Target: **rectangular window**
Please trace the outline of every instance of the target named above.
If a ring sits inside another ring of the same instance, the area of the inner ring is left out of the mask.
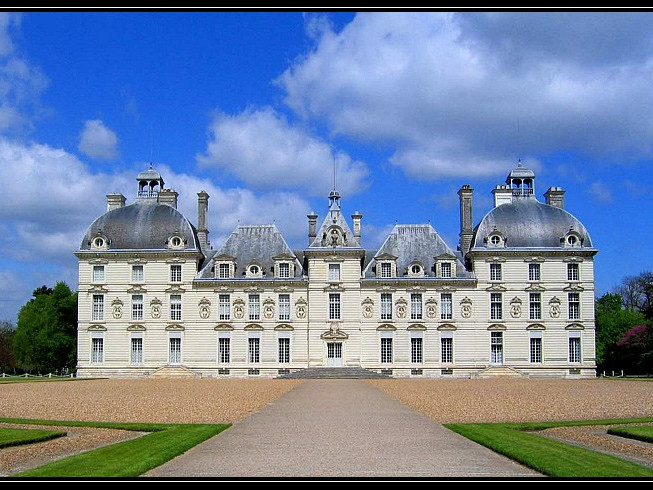
[[[279,294],[278,301],[278,319],[281,321],[286,321],[290,320],[290,294]]]
[[[230,362],[230,338],[219,338],[219,363],[225,364]]]
[[[260,320],[260,296],[257,294],[249,294],[249,310],[248,308],[249,315],[249,320],[256,321]]]
[[[329,264],[328,267],[328,280],[331,281],[340,281],[340,264]]]
[[[133,265],[132,268],[132,282],[143,282],[144,280],[144,269],[143,265]]]
[[[92,321],[104,321],[104,295],[93,295],[92,312]]]
[[[491,364],[503,364],[503,333],[494,331],[495,332],[491,332]]]
[[[381,276],[382,278],[386,278],[391,277],[391,266],[392,264],[388,262],[384,262],[380,264],[381,268]]]
[[[181,364],[181,337],[170,337],[169,340],[169,346],[170,350],[169,354],[170,364]]]
[[[131,363],[143,363],[143,338],[131,338],[131,353],[130,357]]]
[[[443,262],[440,267],[441,267],[441,277],[446,278],[451,278],[452,276],[452,267],[451,263],[447,262]]]
[[[329,293],[329,320],[340,320],[341,316],[340,293]]]
[[[441,338],[441,363],[453,363],[453,338],[449,337],[447,338]]]
[[[490,320],[502,320],[502,293],[490,293]]]
[[[422,337],[418,338],[411,338],[411,363],[422,363],[423,359],[422,350]]]
[[[450,293],[441,293],[441,319],[446,320],[451,320],[452,318],[453,307],[452,294]]]
[[[230,320],[230,294],[220,294],[219,297],[218,311],[219,313],[219,320]]]
[[[289,278],[290,276],[290,264],[288,263],[279,263],[279,277],[282,278]]]
[[[529,293],[529,311],[531,320],[541,320],[541,293]]]
[[[290,363],[290,338],[278,338],[279,356],[279,363]]]
[[[91,363],[99,363],[103,362],[103,338],[92,338],[92,342]]]
[[[143,302],[143,295],[132,295],[132,320],[137,321],[143,321],[143,313],[144,309]]]
[[[580,320],[580,293],[568,293],[568,312],[570,320]]]
[[[418,320],[422,319],[422,294],[418,293],[411,293],[411,320]]]
[[[529,281],[540,281],[540,272],[541,272],[539,263],[531,263],[529,264],[529,268],[528,277]]]
[[[569,363],[581,363],[581,341],[580,337],[569,337]]]
[[[388,293],[381,293],[381,320],[388,320],[392,319],[392,294]]]
[[[542,363],[542,338],[530,338],[530,363]]]
[[[490,281],[501,281],[502,279],[502,264],[498,263],[492,263],[489,265],[490,269]]]
[[[173,282],[181,282],[182,280],[182,269],[181,265],[177,264],[175,264],[170,266],[170,281]]]
[[[248,359],[249,363],[260,363],[260,338],[248,338]]]
[[[225,279],[230,277],[230,264],[226,264],[222,263],[224,264],[219,264],[218,271],[218,278]]]
[[[104,265],[95,265],[97,266],[93,266],[93,282],[103,282],[105,279],[105,269]]]
[[[579,281],[579,264],[575,263],[570,263],[568,264],[567,265],[567,280],[570,281]]]
[[[381,338],[381,363],[392,363],[392,338],[386,337]]]
[[[182,317],[182,304],[181,295],[170,295],[170,320],[175,321],[181,321]]]

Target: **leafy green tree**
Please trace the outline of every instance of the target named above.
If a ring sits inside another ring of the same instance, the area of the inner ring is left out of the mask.
[[[58,372],[67,369],[74,369],[76,361],[77,301],[77,294],[72,292],[64,282],[58,282],[52,290],[44,286],[35,290],[32,297],[21,309],[18,316],[18,321],[13,343],[17,366],[27,371],[36,371],[41,373]]]
[[[15,372],[15,358],[13,352],[13,338],[15,333],[15,329],[12,323],[8,321],[0,321],[0,373]]]
[[[646,319],[643,313],[629,309],[623,309],[623,299],[621,295],[608,293],[596,300],[596,360],[599,371],[621,370],[625,368],[623,361],[620,357],[622,350],[617,345],[628,331],[635,326],[644,324]]]

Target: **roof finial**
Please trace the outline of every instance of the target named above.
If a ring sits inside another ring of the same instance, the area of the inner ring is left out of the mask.
[[[335,192],[336,188],[336,157],[334,153],[333,158],[333,189]]]

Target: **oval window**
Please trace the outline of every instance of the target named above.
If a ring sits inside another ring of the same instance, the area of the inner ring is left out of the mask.
[[[414,274],[420,274],[421,272],[421,267],[418,265],[413,265],[411,268],[411,272]]]
[[[578,238],[574,235],[569,235],[567,238],[567,243],[571,246],[575,246],[578,242]]]
[[[490,239],[491,244],[496,246],[500,244],[501,242],[501,238],[497,235],[493,235]]]
[[[175,247],[178,247],[182,245],[182,241],[180,237],[173,237],[171,241],[171,245]]]
[[[99,237],[98,237],[96,238],[95,238],[93,243],[95,247],[100,248],[104,246],[105,242],[103,238]]]
[[[259,267],[255,265],[254,265],[250,267],[250,273],[253,275],[255,275],[259,273]]]

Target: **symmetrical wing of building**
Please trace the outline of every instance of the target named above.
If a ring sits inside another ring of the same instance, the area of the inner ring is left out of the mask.
[[[177,192],[165,188],[163,178],[153,168],[138,174],[138,199],[128,206],[123,194],[108,194],[108,211],[91,224],[76,254],[79,260],[78,376],[148,376],[162,370],[180,370],[204,376],[273,376],[308,367],[359,366],[397,376],[466,377],[514,372],[532,376],[595,376],[594,284],[593,257],[597,252],[584,225],[564,208],[564,190],[551,186],[540,203],[535,196],[535,174],[520,164],[494,192],[494,207],[475,227],[472,218],[472,188],[460,188],[460,241],[456,250],[451,249],[430,224],[396,225],[379,250],[366,250],[362,245],[360,212],[353,213],[351,229],[342,211],[340,194],[334,189],[329,196],[329,208],[319,227],[316,213],[308,214],[308,246],[292,251],[275,225],[238,225],[225,242],[214,249],[209,242],[207,224],[209,194],[199,191],[197,227],[177,210]]]

